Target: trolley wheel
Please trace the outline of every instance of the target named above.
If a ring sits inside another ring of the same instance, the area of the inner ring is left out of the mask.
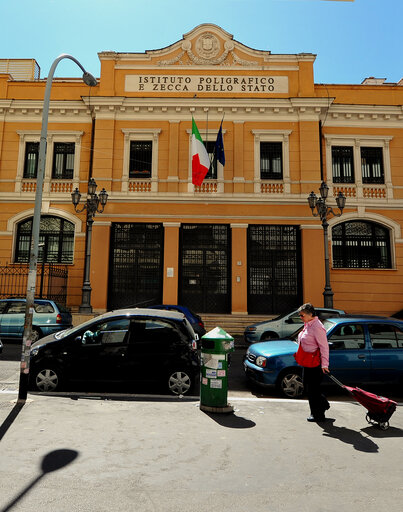
[[[380,421],[379,426],[381,430],[387,430],[389,427],[389,423],[388,421],[386,422],[381,422]]]

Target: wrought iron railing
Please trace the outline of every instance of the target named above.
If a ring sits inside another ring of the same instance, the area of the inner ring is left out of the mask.
[[[57,265],[49,263],[38,264],[35,296],[38,298],[45,298],[54,300],[61,304],[66,305],[67,299],[68,265]],[[0,298],[15,297],[25,297],[27,289],[28,265],[8,266],[0,266]]]

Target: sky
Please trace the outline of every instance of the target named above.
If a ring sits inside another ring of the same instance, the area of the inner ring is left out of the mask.
[[[234,36],[235,40],[255,49],[270,51],[275,54],[313,53],[317,55],[314,70],[316,83],[340,83],[359,84],[367,77],[386,78],[388,82],[398,82],[403,76],[403,62],[401,21],[403,17],[403,0],[168,0],[0,0],[1,23],[0,36],[0,58],[34,58],[41,68],[41,78],[46,78],[53,61],[61,54],[66,53],[74,57],[97,78],[100,74],[99,52],[109,50],[120,52],[141,52],[165,47],[182,39],[183,35],[202,23],[216,24]],[[65,59],[58,64],[55,77],[81,77],[81,71],[71,60]]]

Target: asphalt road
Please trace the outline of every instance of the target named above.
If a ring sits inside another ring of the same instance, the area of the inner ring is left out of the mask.
[[[3,351],[1,355],[0,353],[0,362],[3,361],[19,361],[21,357],[22,348],[22,344],[18,342],[7,342],[3,340]]]

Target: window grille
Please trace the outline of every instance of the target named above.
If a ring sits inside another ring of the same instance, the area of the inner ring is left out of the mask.
[[[333,183],[354,183],[354,164],[353,147],[349,146],[333,146],[332,149],[332,165]]]
[[[130,153],[129,174],[129,178],[151,178],[152,170],[152,141],[130,141]]]
[[[54,143],[53,165],[52,172],[52,178],[57,179],[73,179],[74,167],[75,143]]]
[[[27,142],[25,148],[25,160],[24,167],[23,178],[30,179],[36,179],[37,175],[39,156],[39,142]]]
[[[378,224],[367,221],[353,221],[338,224],[332,228],[333,268],[391,268],[390,238],[388,229]]]
[[[62,218],[49,216],[42,216],[40,226],[38,261],[48,263],[73,263],[74,229],[74,224]],[[16,251],[15,261],[19,263],[24,263],[29,261],[32,233],[32,218],[19,223],[17,230]]]
[[[361,147],[361,156],[362,178],[363,183],[384,183],[384,176],[383,159],[382,148],[378,147]]]
[[[206,147],[210,160],[210,166],[207,174],[205,178],[206,179],[217,179],[218,174],[217,173],[217,156],[215,146],[215,141],[207,141],[206,143]]]
[[[282,146],[282,142],[260,142],[260,175],[261,179],[283,179],[283,169]]]

